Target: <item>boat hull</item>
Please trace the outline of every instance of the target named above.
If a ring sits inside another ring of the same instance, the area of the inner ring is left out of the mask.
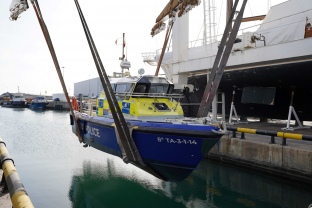
[[[47,105],[47,103],[31,103],[29,106],[30,109],[35,110],[45,110]]]
[[[214,126],[176,124],[147,122],[137,121],[128,121],[128,122],[132,128],[132,137],[140,154],[145,164],[159,175],[160,175],[162,179],[169,181],[180,181],[184,179],[196,169],[201,160],[206,156],[209,151],[218,141],[222,134],[214,133],[219,129]],[[85,143],[97,149],[122,158],[122,154],[117,141],[113,119],[111,118],[98,117],[92,118],[88,116],[79,116],[79,122],[81,131],[83,134],[83,138]],[[71,117],[74,133],[77,131]]]

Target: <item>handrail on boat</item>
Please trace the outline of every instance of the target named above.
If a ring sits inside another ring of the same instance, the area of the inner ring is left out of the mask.
[[[127,96],[138,97],[142,97],[159,98],[176,98],[176,99],[180,98],[184,98],[184,95],[182,94],[174,94],[158,93],[137,93],[123,92],[119,92],[114,94],[117,96]]]

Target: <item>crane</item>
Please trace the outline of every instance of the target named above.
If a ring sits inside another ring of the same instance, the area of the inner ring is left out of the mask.
[[[12,2],[10,6],[10,9],[9,9],[11,13],[10,16],[10,20],[17,20],[17,19],[21,13],[25,11],[29,8],[27,0],[12,0]],[[33,2],[33,0],[30,1]]]
[[[168,3],[156,19],[156,23],[152,29],[151,31],[151,35],[153,36],[157,35],[161,31],[165,30],[166,26],[165,21],[169,19],[168,24],[167,31],[165,37],[164,43],[162,49],[159,60],[158,61],[155,76],[158,76],[159,71],[160,67],[168,41],[169,40],[172,29],[176,16],[181,17],[192,9],[200,4],[201,0],[170,0]]]

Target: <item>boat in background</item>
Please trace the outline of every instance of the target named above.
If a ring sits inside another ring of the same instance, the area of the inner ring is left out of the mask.
[[[48,103],[44,96],[36,96],[30,103],[29,108],[33,110],[45,110]]]
[[[220,93],[225,93],[225,114],[230,115],[232,100],[238,114],[243,117],[253,117],[283,119],[287,119],[290,105],[294,106],[301,121],[312,121],[312,83],[310,79],[312,75],[312,2],[304,0],[291,0],[273,6],[266,15],[256,17],[244,18],[243,22],[250,20],[262,20],[261,24],[245,28],[243,24],[234,45],[218,89]],[[195,116],[198,110],[199,104],[202,99],[207,81],[207,76],[212,68],[220,42],[220,37],[215,32],[217,26],[213,14],[217,13],[213,0],[204,0],[205,9],[203,38],[189,42],[189,25],[194,23],[189,22],[189,17],[177,18],[172,30],[172,43],[165,52],[161,66],[167,77],[177,86],[183,84],[192,84],[196,90],[185,96],[188,103],[185,107],[186,116]],[[145,62],[155,64],[161,55],[157,52],[142,54]],[[229,3],[228,8],[233,7]],[[292,96],[293,91],[295,96]]]
[[[0,106],[3,106],[4,104],[4,108],[6,105],[11,105],[11,101],[13,96],[13,94],[12,94],[8,92],[3,94],[0,96]]]
[[[207,124],[205,119],[196,118],[190,119],[184,117],[182,108],[178,100],[184,95],[178,94],[173,94],[174,89],[174,85],[169,81],[163,77],[149,76],[143,76],[139,77],[111,78],[111,85],[119,104],[121,110],[126,120],[131,135],[131,139],[135,145],[144,165],[153,171],[160,178],[167,181],[182,181],[195,170],[202,159],[207,155],[210,150],[219,140],[223,133],[218,125],[211,125]],[[78,120],[80,131],[83,135],[83,142],[90,146],[121,158],[125,157],[123,147],[120,143],[114,120],[111,114],[106,96],[103,92],[96,102],[96,114],[84,113],[79,112],[78,106],[74,98],[73,107],[77,110],[74,117]],[[73,133],[78,132],[74,123],[73,116],[71,116],[71,122]]]
[[[27,108],[28,106],[28,105],[23,94],[21,93],[15,93],[9,94],[11,93],[6,93],[6,95],[3,95],[1,102],[1,106],[3,107],[12,108]]]
[[[23,108],[27,107],[27,103],[25,98],[23,94],[21,93],[17,93],[15,94],[14,94],[12,99],[11,104],[13,108]]]

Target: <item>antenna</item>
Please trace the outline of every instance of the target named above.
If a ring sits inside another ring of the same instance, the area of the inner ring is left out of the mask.
[[[119,58],[119,60],[121,60],[120,66],[122,70],[122,78],[124,75],[124,69],[128,69],[128,71],[131,66],[130,62],[126,59],[128,58],[125,58],[124,49],[126,44],[125,41],[125,33],[123,33],[123,37],[122,50],[122,57]]]

